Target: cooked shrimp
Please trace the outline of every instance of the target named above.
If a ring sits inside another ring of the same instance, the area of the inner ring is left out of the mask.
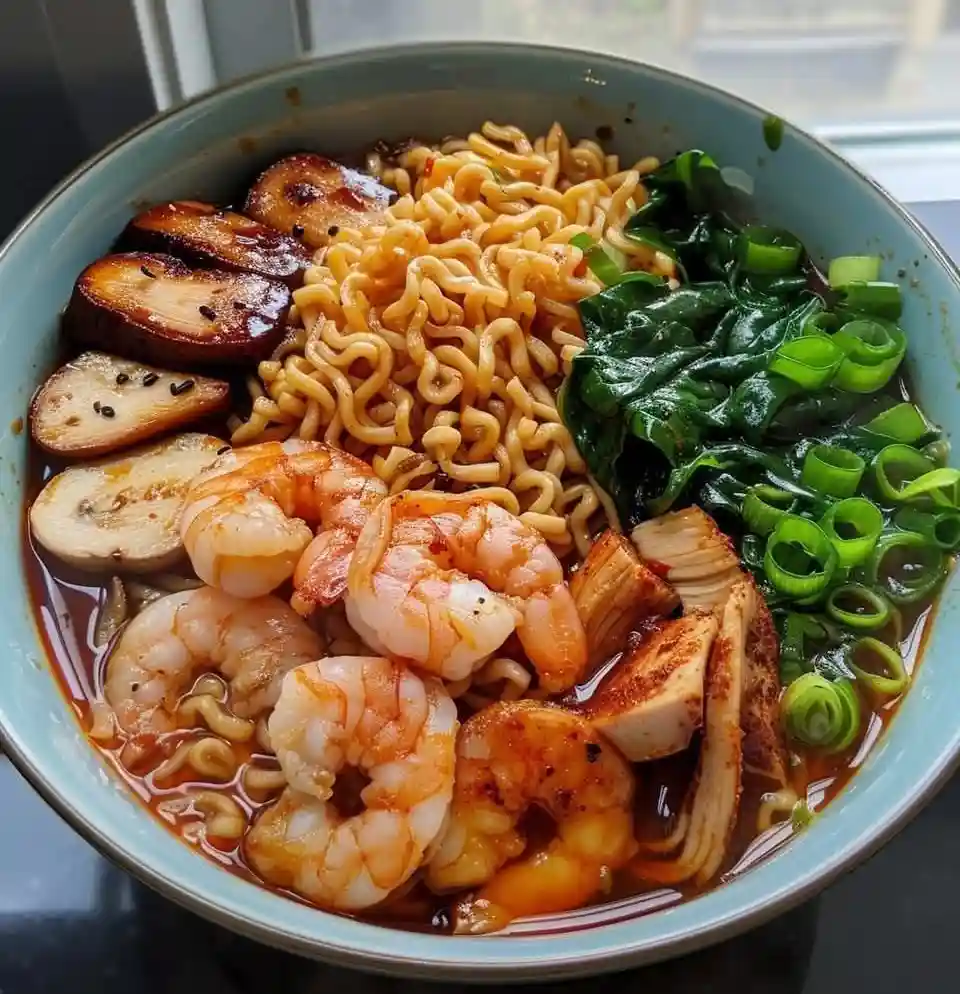
[[[279,800],[259,817],[247,836],[246,853],[253,867],[268,881],[292,889],[324,907],[353,911],[377,904],[412,877],[441,830],[448,811],[453,789],[455,737],[458,725],[455,705],[439,681],[420,678],[401,664],[378,657],[331,657],[293,669],[284,679],[280,698],[269,720],[270,738],[289,785]],[[370,780],[360,793],[363,811],[345,818],[332,800],[335,781],[342,771],[353,766]]]
[[[317,604],[328,605],[339,599],[346,586],[347,566],[355,541],[369,514],[388,491],[366,462],[323,443],[292,440],[254,445],[226,453],[191,485],[181,520],[181,535],[194,568],[203,581],[240,597],[256,597],[269,593],[296,572],[293,605],[302,614],[309,614]],[[320,530],[314,539],[313,527]]]
[[[515,918],[538,913],[553,913],[578,907],[600,894],[610,872],[624,864],[634,853],[632,806],[634,779],[629,765],[582,717],[558,707],[530,700],[496,704],[466,721],[458,739],[454,798],[450,822],[427,868],[427,884],[440,893],[483,885],[470,905],[461,905],[457,931],[484,932],[499,929]],[[517,824],[530,806],[540,807],[554,818],[557,834],[549,843],[522,856],[528,844]]]
[[[419,491],[398,494],[382,502],[373,512],[358,541],[348,574],[347,615],[357,634],[376,651],[410,660],[420,667],[452,681],[464,679],[481,666],[515,629],[544,689],[554,693],[570,688],[582,674],[588,659],[585,634],[572,597],[564,581],[562,566],[539,533],[498,505],[477,497]]]
[[[324,642],[285,602],[271,596],[246,601],[209,587],[172,594],[154,601],[127,625],[107,663],[105,687],[106,699],[116,716],[119,727],[131,737],[150,737],[177,728],[175,712],[179,698],[189,690],[198,673],[215,668],[230,681],[229,707],[239,717],[254,718],[274,705],[280,693],[280,679],[289,669],[321,656]]]

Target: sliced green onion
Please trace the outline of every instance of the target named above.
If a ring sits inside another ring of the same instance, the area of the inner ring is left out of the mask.
[[[768,579],[778,592],[799,600],[812,597],[822,592],[829,584],[838,565],[838,555],[829,538],[817,524],[807,519],[791,514],[782,518],[768,538],[764,559],[764,568]]]
[[[870,556],[883,529],[883,515],[877,506],[865,498],[851,497],[834,504],[829,508],[821,520],[820,525],[836,550],[841,567],[851,567],[863,562]]]
[[[899,285],[895,283],[876,281],[850,281],[842,288],[843,306],[847,311],[895,321],[899,318],[902,312],[902,293]]]
[[[809,807],[806,799],[799,799],[794,805],[791,811],[790,819],[792,828],[794,832],[799,832],[807,828],[812,823],[815,818],[815,814]]]
[[[741,231],[738,241],[738,251],[741,267],[746,273],[765,275],[780,275],[793,272],[797,267],[802,250],[801,242],[792,234],[782,229],[760,225],[748,225]]]
[[[743,499],[742,515],[749,529],[757,535],[764,537],[773,531],[779,521],[790,512],[795,500],[794,494],[768,485],[757,485],[749,489]]]
[[[895,405],[875,417],[862,427],[863,431],[888,438],[895,442],[911,445],[932,432],[933,428],[918,408],[910,403],[904,402]]]
[[[923,447],[922,454],[938,467],[945,466],[949,458],[950,452],[950,442],[943,438],[939,438],[932,441]]]
[[[828,284],[834,289],[840,289],[852,282],[872,282],[879,279],[882,261],[880,256],[842,256],[834,259],[830,262],[828,272]]]
[[[845,354],[828,336],[816,334],[810,334],[788,341],[778,348],[768,367],[768,371],[784,376],[808,390],[815,390],[829,383],[844,359]]]
[[[940,584],[946,573],[947,559],[939,548],[919,533],[913,532],[891,532],[880,537],[867,563],[867,579],[870,584],[884,593],[894,604],[903,605],[910,604],[930,596]]]
[[[871,631],[882,628],[889,620],[891,613],[891,605],[880,594],[862,584],[852,583],[840,586],[831,591],[826,602],[826,613],[837,622],[851,628]]]
[[[570,244],[582,250],[588,266],[595,276],[607,286],[613,285],[619,281],[622,275],[622,270],[604,249],[598,245],[588,233],[580,233],[570,238]]]
[[[820,444],[812,446],[806,453],[801,473],[801,484],[817,493],[843,499],[851,496],[856,492],[866,466],[864,459],[852,451],[838,447]]]
[[[960,546],[960,510],[947,509],[930,513],[911,507],[906,507],[899,510],[894,519],[894,523],[899,530],[917,532],[944,551],[956,551]]]
[[[902,361],[906,351],[906,339],[901,329],[891,322],[868,319],[856,319],[846,323],[830,339],[846,354],[838,369],[833,382],[837,388],[855,393],[871,393],[880,389],[890,380]]]
[[[802,330],[802,336],[825,336],[833,333],[841,326],[842,322],[836,315],[828,311],[821,310],[805,321]]]
[[[937,504],[944,506],[955,506],[957,502],[957,485],[960,481],[960,470],[947,467],[936,467],[927,457],[910,445],[895,444],[884,447],[873,460],[873,469],[879,492],[885,499],[895,503],[904,503],[922,497],[929,497]]]
[[[781,713],[785,733],[795,743],[832,752],[841,752],[850,747],[859,734],[861,719],[860,701],[852,682],[846,679],[830,681],[818,673],[810,672],[801,676],[786,689],[781,700]]]
[[[856,641],[847,651],[847,663],[860,682],[875,694],[886,697],[891,697],[903,694],[908,684],[908,678],[900,652],[883,642],[871,637],[865,637]]]

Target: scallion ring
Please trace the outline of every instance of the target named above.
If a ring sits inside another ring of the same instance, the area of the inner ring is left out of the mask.
[[[599,280],[607,286],[613,285],[621,279],[623,271],[611,257],[589,234],[583,232],[573,236],[570,240],[570,244],[582,250],[588,267]]]
[[[861,427],[863,431],[890,439],[893,442],[911,445],[918,441],[934,429],[916,406],[906,401],[890,407]]]
[[[851,497],[831,505],[820,521],[820,525],[836,550],[841,567],[852,567],[865,561],[870,555],[883,529],[883,515],[877,506],[865,498]]]
[[[960,510],[954,509],[939,510],[929,513],[913,507],[904,507],[899,510],[894,519],[895,526],[904,531],[912,531],[920,534],[944,551],[956,551],[960,546]]]
[[[960,470],[948,467],[937,467],[918,450],[908,445],[892,444],[881,450],[873,460],[873,469],[879,493],[886,499],[894,503],[905,503],[925,496],[941,506],[955,506],[957,502],[957,485],[960,480]]]
[[[872,631],[883,627],[890,620],[891,606],[887,600],[874,590],[862,584],[850,583],[838,587],[832,590],[826,600],[826,612],[832,619],[852,629]]]
[[[788,492],[772,486],[762,484],[750,488],[744,496],[742,508],[742,516],[749,529],[757,535],[765,537],[773,531],[779,521],[791,511],[795,501],[794,495]]]
[[[747,273],[765,275],[780,275],[793,272],[797,267],[802,251],[802,246],[799,240],[791,233],[781,229],[760,225],[748,225],[741,231],[738,241],[738,251],[741,268]]]
[[[894,321],[900,317],[902,310],[902,292],[899,284],[882,281],[863,281],[851,280],[841,289],[842,299],[842,307],[849,312],[863,314]]]
[[[841,752],[849,748],[859,734],[861,720],[861,705],[853,683],[848,679],[829,680],[815,671],[802,675],[786,688],[781,699],[781,713],[784,730],[789,739],[798,744],[831,752]]]
[[[828,283],[832,289],[841,289],[851,282],[872,282],[879,279],[882,259],[878,256],[842,256],[831,260],[828,270]]]
[[[764,559],[764,569],[770,582],[778,592],[798,600],[814,597],[826,589],[838,567],[838,555],[828,536],[815,522],[789,513],[780,520],[768,538]]]
[[[806,335],[786,342],[777,349],[768,367],[768,371],[784,376],[808,390],[820,389],[831,381],[844,358],[844,352],[827,335]]]
[[[899,326],[891,322],[874,319],[856,319],[846,323],[830,339],[846,354],[837,371],[833,383],[839,389],[854,393],[872,393],[880,389],[888,382],[903,360],[906,350],[906,338]]]
[[[870,636],[859,639],[847,649],[847,664],[860,682],[872,692],[883,697],[892,697],[900,695],[906,690],[909,680],[902,657],[898,651],[886,643]]]
[[[932,594],[942,581],[946,573],[947,561],[943,551],[919,533],[898,531],[882,535],[876,544],[867,564],[867,579],[870,584],[884,593],[894,604],[905,605],[924,599]]]
[[[866,467],[864,459],[853,451],[833,446],[819,444],[811,447],[805,455],[801,473],[801,485],[818,493],[840,499],[851,497],[856,491]]]

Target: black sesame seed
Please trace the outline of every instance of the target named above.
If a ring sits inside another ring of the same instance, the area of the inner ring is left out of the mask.
[[[216,314],[212,307],[205,305],[200,305],[198,310],[201,315],[209,320],[213,320],[216,318]]]
[[[147,277],[151,279],[157,279],[156,275],[152,272],[145,266],[141,266],[141,272]]]
[[[95,401],[93,404],[93,408],[94,412],[99,414],[101,411],[101,402]]]
[[[195,381],[191,379],[187,379],[180,383],[170,383],[170,391],[173,396],[178,396],[191,390],[195,386]]]
[[[111,406],[105,405],[101,407],[99,414],[106,418],[113,418],[115,415],[115,409]]]
[[[139,690],[140,684],[137,682],[132,682],[130,686],[131,692],[135,693]]]
[[[225,445],[217,450],[216,455],[220,456],[230,451],[232,447],[229,445]]]
[[[292,227],[292,233],[294,237],[299,238],[303,236],[305,232],[304,226],[300,224],[294,224]]]
[[[144,386],[148,387],[156,383],[159,378],[159,374],[152,372],[145,375],[142,382]]]
[[[589,763],[593,763],[597,761],[602,751],[602,747],[598,743],[588,742],[586,745],[586,758]]]
[[[331,238],[337,235],[339,231],[339,225],[331,225],[328,229],[327,233]]]
[[[116,377],[116,381],[117,385],[121,385],[128,382],[130,378],[128,374],[124,373],[119,373]]]

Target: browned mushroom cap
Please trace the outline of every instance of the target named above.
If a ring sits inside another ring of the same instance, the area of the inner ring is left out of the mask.
[[[292,298],[287,285],[254,274],[192,269],[170,255],[138,253],[105,256],[88,267],[78,279],[64,317],[64,330],[75,341],[137,360],[182,366],[251,362],[267,357],[283,337],[285,320]]]
[[[171,254],[193,265],[251,273],[283,281],[293,289],[302,284],[303,270],[310,264],[311,252],[295,238],[230,210],[221,210],[211,204],[194,201],[176,201],[155,206],[131,219],[119,241],[124,249]]]
[[[389,204],[392,192],[368,175],[352,169],[314,153],[298,153],[276,162],[261,174],[249,192],[244,210],[251,217],[280,231],[292,234],[314,249],[326,245],[337,227],[363,227],[383,223],[384,211]]]

